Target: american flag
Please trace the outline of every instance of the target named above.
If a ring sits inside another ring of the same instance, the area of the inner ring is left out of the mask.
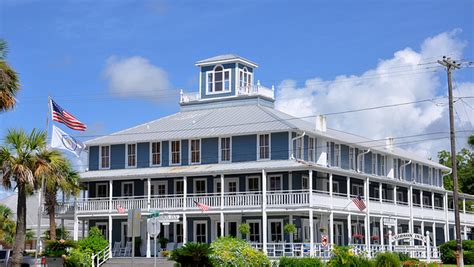
[[[117,205],[117,209],[118,213],[122,214],[125,213],[125,208],[123,206],[119,205]]]
[[[353,198],[352,200],[354,204],[358,207],[360,211],[363,211],[366,207],[366,206],[363,200],[359,194],[358,196]]]
[[[210,207],[209,206],[199,202],[195,201],[194,202],[198,208],[202,210],[203,211],[208,211]]]
[[[55,102],[51,99],[52,118],[53,120],[64,124],[68,127],[74,130],[85,131],[87,126],[78,120],[72,115],[61,107]]]

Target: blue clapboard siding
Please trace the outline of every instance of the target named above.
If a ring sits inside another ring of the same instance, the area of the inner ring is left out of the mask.
[[[213,65],[201,67],[201,98],[204,99],[219,98],[227,96],[235,95],[236,83],[236,64],[234,63],[231,63],[227,64],[222,64],[222,65],[225,70],[227,69],[231,69],[230,76],[231,74],[231,81],[230,79],[231,85],[230,84],[231,92],[223,93],[206,95],[206,85],[207,81],[206,72],[208,71],[212,71],[216,65]]]
[[[189,152],[190,144],[189,140],[181,140],[181,165],[189,165],[190,160],[189,157]]]
[[[257,150],[257,135],[246,135],[244,136],[236,136],[232,137],[232,161],[234,162],[255,161],[257,158],[256,152]]]
[[[162,144],[162,162],[162,166],[169,166],[169,147],[169,141],[163,141]]]
[[[207,164],[218,163],[218,145],[219,139],[217,138],[206,138],[201,140],[201,163],[203,164]],[[235,140],[234,138],[233,141]]]
[[[349,169],[349,147],[345,145],[341,145],[341,168],[345,169]]]
[[[125,166],[125,145],[123,144],[119,144],[121,145],[111,145],[111,169],[123,169]]]
[[[271,159],[274,160],[279,160],[288,159],[288,151],[289,143],[288,132],[282,132],[278,133],[272,133],[271,136]]]
[[[113,181],[113,197],[118,197],[122,196],[122,184],[128,182],[133,182],[134,184],[134,196],[141,196],[145,195],[144,188],[144,180],[140,180],[137,179],[133,180],[129,180]]]
[[[137,166],[138,168],[149,167],[150,163],[150,144],[148,143],[138,143],[137,146]]]
[[[99,147],[97,146],[91,146],[89,149],[89,170],[98,170],[99,168]]]
[[[127,221],[127,219],[113,219],[112,222],[112,241],[113,243],[117,242],[121,242],[121,234],[122,226],[121,228],[122,223]]]

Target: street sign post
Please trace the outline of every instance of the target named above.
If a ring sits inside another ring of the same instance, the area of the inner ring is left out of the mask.
[[[129,210],[128,214],[127,227],[129,230],[127,231],[127,235],[128,237],[132,237],[132,266],[134,266],[135,244],[135,238],[136,236],[140,236],[140,231],[141,211],[138,209],[131,209],[133,210]]]
[[[156,267],[157,247],[157,237],[159,234],[161,230],[161,225],[159,221],[158,222],[159,214],[158,216],[152,217],[151,218],[147,220],[147,230],[150,236],[154,238],[154,266]]]

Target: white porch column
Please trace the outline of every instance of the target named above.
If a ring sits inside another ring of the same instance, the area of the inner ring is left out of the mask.
[[[329,173],[329,194],[331,198],[333,195],[333,174],[331,173]]]
[[[312,208],[312,203],[313,199],[312,194],[313,196],[313,171],[311,170],[309,170],[309,174],[308,176],[309,182],[308,180],[309,194],[309,207]]]
[[[445,219],[445,242],[449,241],[449,216],[448,211],[449,213],[448,206],[448,193],[446,192],[443,197],[443,203],[444,201],[443,207],[444,205]]]
[[[380,231],[379,238],[381,247],[382,245],[382,250],[384,250],[384,232],[383,217],[380,217],[379,226]]]
[[[352,227],[351,227],[352,225],[351,214],[348,214],[347,217],[347,223],[348,239],[348,243],[350,246],[352,239]]]
[[[467,199],[463,198],[463,203],[462,201],[463,205],[463,213],[466,213],[466,200]]]
[[[347,197],[347,199],[350,200],[351,191],[350,184],[350,178],[348,175],[346,178]]]
[[[313,256],[314,254],[314,230],[313,215],[313,211],[311,207],[309,210],[309,214],[310,238],[310,255]]]
[[[423,190],[420,189],[420,199],[419,197],[420,201],[420,207],[423,208],[424,208],[423,199]]]
[[[409,201],[410,214],[409,225],[409,232],[411,233],[415,232],[412,230],[414,229],[413,226],[413,189],[412,185],[410,185],[408,193],[409,197],[408,201]]]
[[[220,175],[221,193],[220,191],[221,197],[221,204],[220,221],[220,234],[223,238],[224,234],[225,236],[224,229],[225,224],[224,219],[224,212],[223,214],[224,206],[224,193],[225,189],[224,182],[224,174],[222,174]]]
[[[398,218],[395,218],[395,225],[393,226],[394,228],[394,234],[397,235],[398,235]],[[397,242],[394,244],[398,244],[398,240]]]
[[[147,210],[150,211],[151,205],[151,178],[148,178],[147,181],[147,194],[148,192],[147,197]]]
[[[371,233],[370,226],[370,210],[369,191],[369,185],[370,181],[368,176],[364,182],[364,192],[366,204],[366,208],[365,225],[365,237],[366,249],[369,254],[370,255],[371,255],[370,250],[370,237]]]
[[[331,245],[334,245],[334,214],[332,210],[331,210],[329,218],[330,222],[328,223],[330,224],[329,227],[330,228],[329,241]]]
[[[446,223],[444,225],[444,232],[445,238],[445,242],[449,241],[449,225],[450,224]]]
[[[186,210],[187,202],[187,178],[185,175],[183,178],[183,209]]]
[[[288,188],[290,191],[293,190],[292,179],[293,181],[292,176],[292,172],[289,172],[288,177]]]
[[[266,197],[267,185],[267,181],[266,172],[263,168],[262,171],[262,220],[262,242],[263,240],[262,248],[264,253],[267,254],[267,216],[266,209],[267,201]]]
[[[182,223],[183,231],[183,245],[187,243],[187,218],[186,213],[183,213],[183,219]]]
[[[394,204],[397,205],[397,186],[395,185],[393,189],[393,194]]]
[[[111,180],[109,180],[109,212],[111,212],[113,210],[112,205],[113,188],[113,181]]]
[[[431,202],[432,210],[436,209],[435,208],[434,203],[435,202],[434,199],[435,201],[434,192],[432,192],[431,195]]]
[[[379,182],[379,202],[382,203],[383,201],[383,195],[382,193],[383,187],[381,182]]]
[[[78,240],[79,232],[79,221],[77,215],[77,197],[74,197],[74,218],[73,235],[73,240],[76,241]]]
[[[433,242],[433,247],[435,248],[437,247],[436,240],[436,222],[433,222],[432,226]]]
[[[467,240],[468,239],[467,236],[467,227],[465,224],[463,228],[464,229],[463,238],[463,240]]]
[[[420,224],[420,227],[421,231],[420,231],[422,235],[425,233],[424,228],[424,221],[422,220]]]
[[[108,233],[109,249],[109,255],[113,256],[112,255],[112,224],[113,224],[112,220],[112,216],[110,214],[108,217]]]
[[[291,214],[289,214],[289,223],[292,224],[293,224],[293,215]],[[294,235],[293,234],[289,234],[289,237],[290,243],[293,243],[293,239]]]
[[[146,237],[146,256],[147,258],[151,258],[151,237],[148,231],[147,230]],[[155,245],[156,247],[156,244]]]

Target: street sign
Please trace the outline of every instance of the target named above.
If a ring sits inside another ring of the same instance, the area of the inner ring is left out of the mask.
[[[160,215],[160,211],[155,211],[157,212],[153,212],[153,213],[149,215],[149,218],[159,217]]]
[[[129,210],[128,212],[127,229],[128,227],[127,236],[130,237],[135,237],[140,236],[140,229],[141,215],[141,211],[138,209],[132,209],[134,210]]]
[[[328,236],[326,235],[322,235],[321,238],[322,242],[322,246],[326,247],[328,243]]]
[[[395,218],[383,218],[383,221],[384,225],[389,226],[395,226],[396,224],[396,222]]]
[[[161,230],[161,225],[159,221],[158,222],[157,217],[155,217],[147,220],[147,232],[151,235],[149,236],[154,237],[158,236]]]

